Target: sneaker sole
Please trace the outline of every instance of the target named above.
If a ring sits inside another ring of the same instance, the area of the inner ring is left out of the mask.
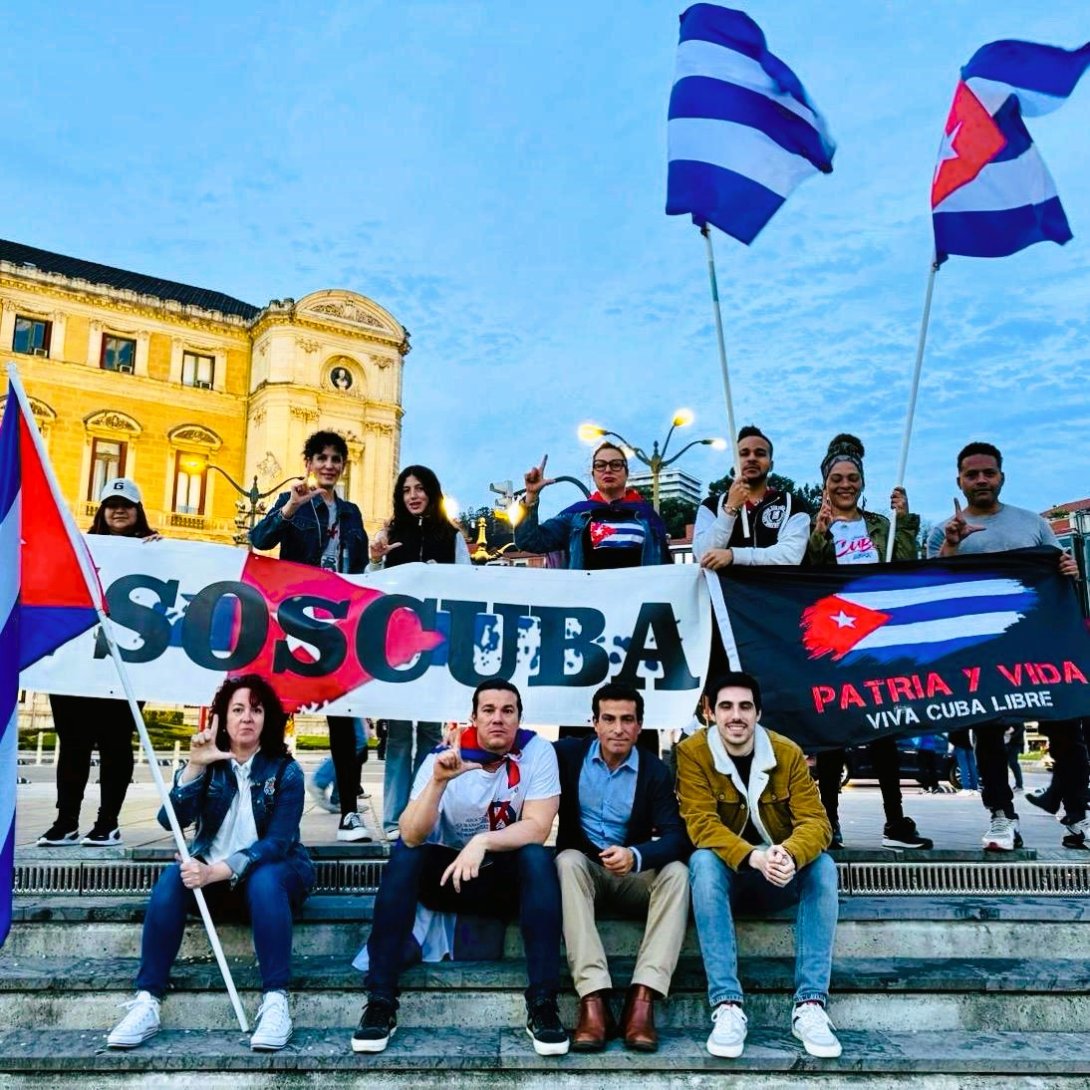
[[[107,1047],[112,1049],[125,1050],[137,1047],[155,1035],[159,1032],[160,1027],[156,1027],[138,1038],[130,1038],[123,1040],[112,1040],[108,1038],[107,1043]]]
[[[122,839],[110,840],[96,840],[86,837],[79,842],[80,846],[95,847],[117,847],[124,846],[124,842]]]
[[[802,1043],[805,1050],[808,1054],[817,1058],[836,1058],[842,1055],[842,1046],[839,1042],[835,1045],[822,1046],[806,1042],[798,1032],[793,1029],[792,1032],[794,1037]]]
[[[355,1052],[368,1053],[379,1053],[384,1051],[387,1047],[390,1040],[396,1031],[396,1027],[393,1027],[387,1037],[381,1040],[363,1040],[353,1037],[351,1043],[352,1050]]]
[[[43,837],[37,841],[37,846],[58,847],[73,847],[80,846],[80,841],[78,838],[69,840],[49,840]]]
[[[892,848],[897,848],[911,850],[929,850],[933,848],[933,842],[929,841],[925,843],[903,841],[892,838],[883,838],[881,843],[883,847]]]
[[[569,1038],[561,1042],[541,1042],[533,1035],[529,1027],[526,1027],[527,1035],[531,1038],[535,1052],[539,1055],[544,1056],[555,1056],[568,1054],[571,1043]]]
[[[266,1052],[279,1051],[285,1047],[291,1039],[292,1034],[290,1031],[287,1036],[280,1042],[268,1041],[255,1042],[251,1039],[251,1051]]]
[[[706,1048],[709,1054],[715,1057],[731,1059],[739,1058],[743,1053],[745,1045],[744,1040],[739,1046],[713,1046],[711,1042],[707,1043]]]
[[[336,839],[340,842],[359,842],[364,841],[369,842],[373,839],[365,830],[338,830]]]
[[[990,841],[985,839],[983,843],[983,848],[985,851],[1000,852],[1012,851],[1016,849],[1014,844],[1000,843],[996,841]]]

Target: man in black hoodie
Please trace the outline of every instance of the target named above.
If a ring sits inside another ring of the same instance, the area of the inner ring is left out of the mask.
[[[620,1029],[627,1047],[648,1052],[658,1048],[653,1016],[654,998],[666,996],[687,926],[689,894],[687,860],[691,847],[680,817],[671,774],[660,758],[635,746],[643,721],[643,698],[636,689],[611,682],[595,692],[592,701],[594,737],[560,739],[556,744],[561,786],[556,862],[561,886],[564,937],[570,971],[580,999],[578,1024],[571,1042],[575,1051],[599,1051],[616,1030],[608,999],[612,986],[605,952],[595,925],[595,904],[606,900],[621,910],[647,917],[647,925],[625,1002]]]

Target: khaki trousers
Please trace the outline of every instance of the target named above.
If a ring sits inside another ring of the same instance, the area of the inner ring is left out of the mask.
[[[596,903],[607,903],[628,915],[648,917],[632,978],[632,984],[643,984],[665,997],[679,957],[688,921],[689,893],[689,874],[686,864],[674,860],[659,871],[650,870],[617,877],[576,849],[567,849],[558,854],[556,861],[562,895],[563,931],[568,963],[577,993],[580,997],[612,987],[606,955],[596,927],[595,908]]]

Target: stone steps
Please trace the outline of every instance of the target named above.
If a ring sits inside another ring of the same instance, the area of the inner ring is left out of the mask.
[[[1090,1024],[1090,967],[1083,959],[1029,959],[925,959],[879,958],[836,959],[833,966],[831,1011],[839,1027],[893,1031],[909,1029],[1078,1031]],[[111,1026],[120,1017],[119,1004],[131,997],[138,961],[134,958],[6,958],[0,959],[0,1024],[13,1029],[49,1025],[59,1029],[92,1030]],[[402,1025],[420,1028],[455,1025],[474,1031],[500,1027],[517,1028],[524,1023],[524,966],[521,959],[497,962],[461,962],[413,967],[403,975]],[[356,1019],[362,1000],[362,977],[340,954],[295,959],[292,996],[295,1024],[318,1029]],[[163,1006],[167,1025],[182,1015],[189,1030],[215,1030],[231,1015],[217,966],[209,959],[180,961],[172,974],[173,991]],[[751,1026],[772,1026],[785,1022],[793,990],[794,958],[741,957],[739,967]],[[680,962],[669,1002],[659,1006],[658,1022],[663,1028],[701,1030],[707,1022],[706,981],[700,959],[688,956]],[[252,957],[232,962],[232,974],[251,1015],[259,1003],[260,982]],[[575,999],[566,972],[562,981],[562,1015],[570,1024],[575,1016]],[[615,985],[621,988],[631,978],[632,958],[618,958],[613,965]]]
[[[113,1087],[168,1087],[174,1090],[245,1090],[272,1087],[359,1087],[410,1086],[423,1090],[471,1087],[493,1090],[559,1090],[570,1088],[631,1088],[635,1076],[642,1085],[692,1090],[758,1085],[769,1090],[818,1085],[889,1090],[908,1084],[940,1090],[974,1090],[978,1087],[1085,1087],[1090,1076],[1090,1035],[1079,1033],[842,1031],[844,1053],[838,1060],[818,1060],[806,1055],[784,1026],[751,1031],[743,1057],[723,1061],[706,1054],[703,1031],[664,1033],[658,1053],[633,1055],[615,1043],[601,1054],[537,1057],[523,1029],[481,1029],[469,1033],[446,1029],[399,1029],[386,1052],[368,1057],[349,1050],[350,1025],[298,1030],[287,1048],[275,1054],[253,1054],[241,1032],[166,1030],[137,1050],[123,1054],[104,1049],[105,1034],[42,1028],[0,1032],[0,1086],[79,1086],[86,1090]]]
[[[1006,958],[1028,949],[1046,951],[1052,956],[1090,959],[1090,928],[1071,925],[1090,921],[1090,899],[1074,897],[973,898],[969,897],[850,897],[841,899],[835,954],[846,958],[890,956],[893,942],[898,955],[908,958]],[[16,898],[13,927],[1,956],[87,956],[89,951],[104,957],[137,957],[146,897],[50,897]],[[319,895],[309,898],[294,932],[296,957],[342,954],[351,959],[363,944],[369,931],[373,898],[365,896]],[[778,957],[794,955],[793,924],[789,913],[781,913],[776,917],[752,919],[741,916],[737,924],[740,949],[748,955]],[[634,920],[611,919],[602,930],[604,946],[610,955],[632,955],[638,946],[644,925]],[[248,926],[226,922],[218,928],[227,954],[248,957],[253,952]],[[206,956],[210,948],[198,919],[188,927],[180,956],[186,958]],[[515,927],[507,928],[505,952],[510,958],[521,955],[521,940]],[[700,953],[694,927],[690,925],[682,953],[695,956]]]

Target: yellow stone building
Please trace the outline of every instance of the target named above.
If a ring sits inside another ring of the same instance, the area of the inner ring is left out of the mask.
[[[231,543],[248,523],[249,505],[224,478],[226,474],[249,491],[254,480],[263,493],[301,470],[304,439],[320,427],[340,432],[349,444],[349,462],[341,493],[361,507],[370,531],[391,515],[391,495],[400,457],[402,368],[409,346],[407,331],[388,311],[367,297],[340,288],[315,292],[299,300],[274,298],[262,308],[211,290],[176,283],[0,240],[0,360],[15,361],[62,490],[81,527],[89,526],[103,482],[120,474],[134,479],[141,489],[150,524],[168,536]]]

